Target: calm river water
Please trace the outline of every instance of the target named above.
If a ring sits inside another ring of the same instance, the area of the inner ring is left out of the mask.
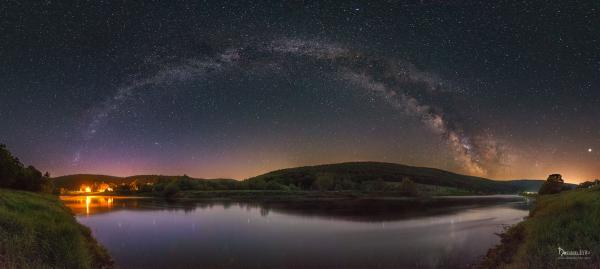
[[[528,213],[528,202],[522,198],[512,197],[449,199],[426,202],[411,202],[395,200],[351,200],[322,202],[202,203],[170,203],[159,199],[143,198],[91,196],[60,197],[75,213],[79,222],[89,227],[99,242],[107,248],[119,268],[438,268],[462,268],[478,262],[489,248],[500,242],[496,233],[502,232],[505,226],[520,222]]]

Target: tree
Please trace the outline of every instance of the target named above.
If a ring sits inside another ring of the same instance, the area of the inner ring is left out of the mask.
[[[333,175],[326,173],[321,173],[317,175],[317,179],[313,182],[312,186],[312,190],[313,189],[321,191],[325,191],[332,190],[334,187],[334,179]]]
[[[266,185],[266,189],[269,190],[289,190],[289,187],[285,185],[279,183],[273,180],[270,180]]]
[[[51,183],[49,178],[49,174],[44,175],[38,170],[32,166],[25,167],[22,163],[7,150],[5,144],[0,144],[0,187],[18,189],[30,191],[44,191],[51,192]]]
[[[4,187],[9,188],[13,187],[14,182],[19,178],[19,174],[23,173],[23,166],[18,159],[11,154],[6,148],[6,145],[0,143],[0,187]]]
[[[116,186],[115,191],[118,194],[130,194],[132,191],[131,185],[122,183]]]
[[[176,181],[172,182],[167,185],[166,186],[164,190],[163,195],[168,198],[172,198],[176,196],[179,192],[180,191],[179,187],[179,183],[178,185]]]
[[[597,179],[593,181],[586,181],[581,183],[576,187],[579,189],[591,188],[592,187],[600,184],[600,180],[598,179]]]
[[[178,184],[179,189],[182,190],[190,190],[194,188],[194,183],[192,179],[186,175],[184,175],[184,176],[176,180]]]
[[[560,192],[565,189],[564,182],[561,175],[559,174],[553,174],[548,177],[548,178],[546,182],[541,186],[538,192],[538,194],[542,195],[559,193]]]
[[[408,196],[418,196],[418,192],[416,184],[411,180],[407,177],[405,177],[400,184],[400,185],[399,189],[402,194]]]
[[[353,190],[356,188],[356,185],[352,180],[348,179],[336,179],[335,182],[335,186],[334,188],[336,191]]]
[[[261,178],[257,178],[259,179],[255,179],[249,180],[248,185],[250,189],[255,190],[261,190],[266,188],[266,184],[268,184]]]

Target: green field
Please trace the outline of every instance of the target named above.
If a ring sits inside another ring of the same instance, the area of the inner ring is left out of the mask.
[[[536,205],[532,210],[528,219],[509,229],[502,237],[502,245],[490,250],[483,264],[483,268],[600,268],[600,186],[589,189],[579,189],[551,195],[542,195],[537,198]],[[559,260],[559,246],[564,250],[573,251],[581,250],[590,251],[591,255],[585,255],[576,259],[566,259],[565,255]]]
[[[70,211],[64,206],[56,196],[15,190],[0,189],[0,268],[111,268],[111,261],[109,255],[92,237],[89,229],[77,223]]]

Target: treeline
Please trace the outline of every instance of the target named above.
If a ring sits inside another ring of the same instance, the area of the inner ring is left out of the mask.
[[[573,189],[571,187],[565,184],[561,174],[551,174],[541,187],[538,192],[539,195],[554,194],[564,191]],[[591,188],[595,186],[600,185],[600,179],[595,179],[597,180],[587,181],[583,182],[576,186],[576,189],[584,189]]]
[[[577,187],[578,189],[582,189],[591,188],[595,186],[600,185],[600,179],[596,179],[591,181],[587,181],[580,183]]]
[[[51,192],[52,188],[48,173],[43,174],[33,166],[24,166],[17,157],[13,156],[8,150],[4,144],[0,144],[0,188],[7,188],[31,191],[40,192],[40,191],[47,192]]]
[[[310,186],[303,185],[298,186],[292,183],[286,185],[274,180],[266,181],[261,178],[249,179],[241,181],[230,179],[194,179],[184,175],[184,176],[173,179],[172,177],[159,177],[157,181],[153,183],[139,184],[122,184],[115,187],[116,194],[150,194],[168,197],[174,197],[178,195],[180,191],[187,191],[191,190],[204,191],[237,190],[262,190],[285,191],[350,191],[373,192],[393,192],[400,195],[411,196],[417,196],[420,194],[416,183],[408,178],[404,178],[401,182],[387,182],[380,179],[376,180],[364,181],[359,183],[348,180],[337,179],[327,176],[317,178]]]

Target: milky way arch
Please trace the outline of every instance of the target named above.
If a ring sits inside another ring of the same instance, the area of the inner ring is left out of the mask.
[[[147,86],[199,79],[214,73],[227,71],[235,68],[276,67],[290,57],[304,57],[319,61],[326,61],[336,68],[336,75],[344,80],[379,96],[400,112],[417,117],[424,124],[437,134],[449,145],[457,161],[470,173],[476,175],[491,175],[499,167],[503,165],[506,153],[506,146],[496,141],[490,134],[474,128],[464,129],[470,124],[454,116],[456,111],[449,106],[447,98],[453,92],[442,80],[430,73],[420,71],[411,64],[404,61],[374,57],[333,43],[314,40],[288,39],[280,39],[260,44],[255,44],[243,47],[230,48],[201,57],[185,59],[176,63],[162,64],[157,72],[150,76],[136,80],[117,89],[115,94],[91,110],[91,118],[86,124],[83,135],[84,145],[95,136],[96,131],[112,113],[117,112],[123,104],[131,100],[135,92]],[[79,162],[79,150],[74,161]]]

